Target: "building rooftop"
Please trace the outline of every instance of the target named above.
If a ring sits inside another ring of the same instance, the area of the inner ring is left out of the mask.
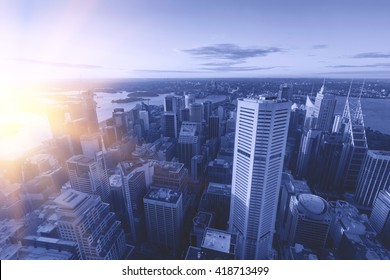
[[[230,163],[223,159],[215,159],[211,161],[208,164],[208,166],[213,167],[217,167],[230,168]]]
[[[72,163],[74,163],[82,165],[87,165],[87,166],[91,164],[95,163],[95,160],[91,158],[87,157],[83,155],[75,155],[73,156],[67,160],[67,162]]]
[[[185,136],[196,136],[197,128],[198,124],[193,122],[183,122],[181,127],[180,134],[180,135]]]
[[[230,196],[231,194],[231,185],[223,184],[218,183],[210,182],[207,189],[207,193],[217,194],[221,195]]]
[[[138,160],[135,160],[131,161],[124,161],[119,163],[120,168],[125,176],[126,176],[133,172],[137,167],[141,167],[145,162],[146,161]]]
[[[200,228],[204,229],[210,226],[211,225],[211,221],[213,216],[212,213],[201,211],[199,211],[195,217],[193,219],[193,226],[196,228]]]
[[[74,209],[89,197],[90,196],[86,194],[72,189],[69,189],[58,196],[54,201],[58,205],[63,208],[70,209]]]
[[[302,208],[300,209],[304,210],[303,209],[313,214],[320,215],[326,212],[327,210],[327,202],[322,198],[318,196],[310,194],[299,194],[297,197],[299,204]]]
[[[390,151],[374,150],[368,150],[367,154],[376,158],[381,159],[390,160]]]
[[[156,161],[154,164],[154,170],[155,172],[174,173],[178,173],[184,168],[184,164],[182,163],[176,162],[160,161]]]
[[[210,228],[206,230],[202,244],[202,248],[206,248],[212,250],[225,253],[230,253],[231,243],[231,234],[221,231]]]
[[[158,201],[165,202],[173,204],[176,204],[181,196],[182,196],[182,193],[166,188],[160,188],[158,189],[153,189],[148,192],[145,197],[145,199]]]
[[[110,186],[113,188],[121,188],[122,186],[122,180],[120,175],[116,174],[115,174],[111,176],[110,175],[109,180]]]

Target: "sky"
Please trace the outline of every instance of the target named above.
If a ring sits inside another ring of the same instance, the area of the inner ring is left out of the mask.
[[[302,0],[213,1],[209,0],[128,0],[124,1],[118,0],[0,0],[0,70],[3,82],[9,85],[27,82],[57,79],[124,78],[255,77],[371,78],[390,78],[390,0],[330,0],[324,1]]]

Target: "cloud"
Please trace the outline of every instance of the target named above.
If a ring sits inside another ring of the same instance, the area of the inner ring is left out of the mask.
[[[340,65],[326,66],[329,68],[369,68],[386,67],[390,67],[390,63],[378,63],[376,64],[357,65]]]
[[[218,67],[204,67],[199,69],[201,69],[209,71],[218,72],[240,72],[253,71],[268,70],[276,68],[280,68],[280,66],[270,67],[266,67],[246,66],[220,66]]]
[[[203,73],[206,71],[192,70],[172,70],[154,69],[136,69],[131,72],[148,73]]]
[[[269,54],[282,52],[282,49],[276,47],[260,48],[255,47],[251,48],[244,48],[239,46],[235,44],[217,44],[195,48],[181,50],[197,58],[215,59],[219,59],[233,61],[240,63],[245,62],[248,58],[261,57],[267,56]]]
[[[371,52],[367,52],[365,53],[360,53],[353,56],[353,58],[390,58],[390,53]]]
[[[313,49],[323,49],[328,48],[328,45],[326,44],[316,44],[318,45],[314,45],[310,48]]]
[[[31,59],[21,58],[17,58],[13,59],[15,61],[33,64],[43,65],[56,67],[65,68],[74,68],[89,69],[93,69],[102,68],[102,67],[97,65],[83,64],[74,64],[59,62],[44,61]]]

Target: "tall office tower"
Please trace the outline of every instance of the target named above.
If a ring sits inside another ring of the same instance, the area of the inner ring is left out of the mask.
[[[374,203],[379,191],[384,190],[390,191],[390,151],[368,150],[364,159],[357,183],[357,186],[355,196],[355,200],[359,205],[367,207],[371,207]]]
[[[162,161],[158,161],[153,163],[153,175],[152,177],[153,185],[160,187],[169,188],[176,190],[176,191],[185,192],[188,186],[188,169],[185,168],[183,163]]]
[[[177,117],[175,113],[169,112],[165,112],[162,117],[162,127],[163,135],[166,137],[177,138],[178,134],[178,128]]]
[[[202,155],[195,155],[191,160],[191,169],[190,176],[193,181],[194,182],[198,182],[202,180],[204,174],[205,164],[204,156]]]
[[[342,178],[342,186],[345,191],[355,191],[357,181],[364,157],[368,149],[364,125],[363,115],[361,106],[360,97],[356,99],[350,98],[350,91],[349,91],[344,109],[342,120],[342,128],[345,146],[343,150],[342,161],[344,165],[344,169],[340,169],[339,178]]]
[[[203,102],[203,107],[204,119],[207,123],[209,119],[209,118],[212,114],[212,109],[213,105],[211,101],[207,100],[208,101]]]
[[[212,182],[224,184],[231,184],[232,180],[232,164],[223,159],[216,159],[214,160],[209,162],[207,168],[207,175],[206,177],[208,182]]]
[[[214,220],[216,228],[226,230],[228,225],[230,209],[231,197],[231,185],[215,183],[216,182],[210,182],[207,188],[203,194],[201,200],[200,204],[200,208],[204,211],[210,212],[214,214]]]
[[[218,116],[210,116],[208,120],[208,137],[209,139],[213,138],[217,138],[220,137],[220,124],[219,126],[220,120]]]
[[[316,124],[315,128],[322,131],[331,132],[333,124],[334,112],[337,100],[334,95],[330,94],[324,94],[324,84],[320,90],[317,94],[314,105],[314,116],[316,119]]]
[[[289,208],[291,197],[303,193],[311,194],[310,189],[305,181],[295,180],[290,173],[282,172],[282,178],[280,194],[278,210],[277,221],[277,231],[279,235],[279,240],[287,241],[288,237],[288,233],[285,225],[287,224],[287,219],[289,212]]]
[[[278,95],[279,99],[290,100],[292,99],[292,86],[291,84],[283,83],[285,84],[281,84],[280,86]]]
[[[193,156],[199,154],[200,148],[200,140],[198,134],[198,124],[193,122],[183,122],[181,128],[178,141],[178,157],[180,162],[184,164],[186,168],[190,168],[191,160]]]
[[[77,155],[73,156],[66,161],[66,166],[68,173],[71,185],[73,189],[89,194],[99,195],[104,202],[110,202],[110,191],[107,173],[103,156],[100,151],[95,159],[87,157],[83,155]]]
[[[191,94],[187,94],[186,96],[185,94],[185,108],[190,108],[190,104],[195,103],[195,95]]]
[[[387,190],[383,190],[379,192],[379,193],[375,201],[372,212],[371,211],[370,222],[374,229],[387,247],[390,248],[390,192]]]
[[[149,129],[149,115],[148,111],[141,110],[140,112],[139,110],[139,115],[140,121],[144,122],[143,123],[144,128],[147,132]]]
[[[307,96],[305,106],[306,112],[305,116],[304,127],[306,130],[313,129],[315,128],[316,118],[314,117],[314,113],[315,107],[309,96]]]
[[[80,137],[80,141],[83,155],[87,157],[94,158],[95,158],[96,153],[97,153],[102,150],[103,145],[102,138],[100,133],[94,133],[90,134],[85,134]]]
[[[183,108],[184,108],[184,104],[183,97],[181,96],[167,95],[165,98],[164,107],[164,111],[167,112],[172,112],[178,115],[179,111]]]
[[[321,139],[319,145],[317,156],[315,162],[311,163],[313,167],[308,177],[308,182],[313,185],[314,185],[317,193],[325,192],[328,194],[331,192],[339,192],[339,181],[337,181],[337,174],[341,167],[340,162],[340,158],[343,148],[343,139],[342,135],[338,134],[323,134]]]
[[[102,202],[99,196],[89,195],[84,193],[69,189],[57,197],[54,201],[58,207],[56,213],[59,218],[57,222],[60,235],[62,239],[73,241],[77,242],[80,258],[84,260],[101,260],[114,259],[118,260],[122,258],[124,254],[126,246],[125,241],[125,235],[120,222],[115,220],[115,214],[109,211],[109,204]]]
[[[190,113],[189,111],[190,117],[190,121],[193,122],[198,122],[198,123],[202,122],[203,118],[203,105],[200,103],[193,103],[189,105]]]
[[[341,128],[342,116],[341,114],[335,114],[332,128],[332,133],[339,133]]]
[[[236,132],[234,150],[234,155],[230,220],[231,231],[238,234],[237,254],[239,259],[264,259],[269,258],[272,251],[273,236],[275,231],[275,221],[277,212],[278,198],[288,129],[291,103],[260,96],[259,99],[238,99]]]
[[[304,178],[307,179],[308,175],[313,169],[315,167],[314,165],[317,155],[322,132],[319,130],[315,130],[309,129],[311,130],[304,130],[301,140],[300,148],[298,156],[296,171],[296,177],[300,179]]]
[[[117,138],[118,140],[122,139],[123,136],[128,133],[128,114],[126,113],[125,112],[123,108],[115,108],[112,113],[112,117],[113,123],[116,128]]]
[[[179,113],[179,120],[180,122],[189,121],[189,108],[184,108],[180,110]]]
[[[122,187],[123,195],[125,199],[125,205],[131,239],[134,242],[138,242],[142,240],[145,235],[145,222],[143,210],[143,198],[147,192],[145,177],[145,173],[136,169],[137,165],[131,165],[129,166],[128,162],[122,162],[117,165],[122,179]]]
[[[149,242],[158,248],[164,250],[164,256],[176,257],[180,245],[183,226],[183,216],[182,193],[173,191],[173,190],[165,188],[161,188],[159,189],[153,189],[149,191],[143,199],[146,222],[147,234]]]
[[[316,249],[324,247],[326,242],[330,226],[331,220],[328,210],[328,203],[322,198],[318,196],[310,194],[299,194],[296,196],[292,196],[290,202],[290,211],[287,220],[288,244],[293,245],[297,243],[302,245],[306,248]]]
[[[83,109],[82,111],[84,115],[84,118],[87,122],[88,132],[90,133],[97,132],[99,131],[99,127],[97,115],[96,110],[96,103],[94,99],[94,94],[90,91],[85,92],[81,93],[81,97]]]

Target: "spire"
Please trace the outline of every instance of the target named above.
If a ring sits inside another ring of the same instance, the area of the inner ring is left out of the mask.
[[[359,96],[359,101],[360,99],[364,88],[365,82],[365,81],[364,79],[362,86]]]
[[[323,83],[319,92],[321,94],[323,94],[324,91],[325,79],[324,77]]]
[[[349,90],[347,96],[347,101],[348,101],[350,94],[353,81],[352,79],[350,85]]]

